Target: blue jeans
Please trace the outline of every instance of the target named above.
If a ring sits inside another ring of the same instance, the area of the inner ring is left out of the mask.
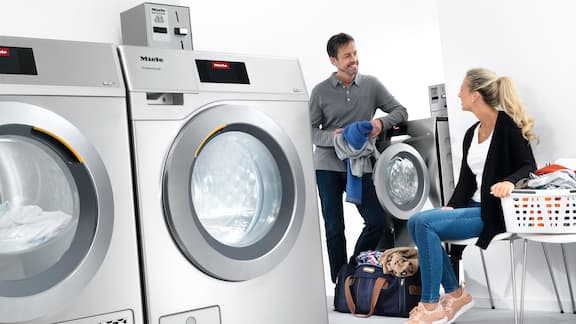
[[[420,212],[411,217],[408,221],[407,225],[409,233],[418,248],[420,268],[422,281],[422,290],[421,303],[437,303],[439,299],[439,289],[441,283],[446,293],[452,292],[460,287],[448,256],[442,245],[443,240],[460,240],[478,236],[483,228],[483,222],[481,218],[479,203],[473,201],[468,208],[449,210],[434,209]]]
[[[342,172],[323,170],[316,170],[316,176],[326,234],[327,247],[332,281],[335,282],[340,267],[348,262],[347,257],[343,205],[343,195],[345,191],[347,179],[347,172]],[[375,250],[380,240],[383,249],[394,247],[394,241],[390,215],[383,210],[377,198],[372,179],[372,173],[363,175],[362,182],[362,202],[356,206],[358,211],[364,220],[364,227],[356,243],[353,255],[350,260],[354,263],[354,258],[361,252],[369,250]]]

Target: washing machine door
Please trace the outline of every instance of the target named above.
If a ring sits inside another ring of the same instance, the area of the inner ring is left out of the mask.
[[[0,207],[0,323],[24,322],[42,317],[65,308],[67,300],[74,300],[95,274],[103,259],[108,247],[112,231],[113,209],[110,183],[102,162],[86,138],[69,122],[57,114],[40,107],[20,102],[0,102]]]
[[[165,168],[163,187],[163,197],[165,216],[173,237],[182,252],[195,266],[215,278],[231,281],[247,280],[264,274],[280,263],[287,255],[299,233],[304,215],[305,188],[302,167],[296,150],[290,138],[275,121],[255,106],[264,106],[275,111],[290,111],[290,104],[281,102],[260,102],[239,104],[229,103],[207,107],[190,119],[178,135],[170,151]]]
[[[393,216],[400,219],[406,220],[422,208],[428,198],[430,187],[430,182],[428,169],[425,162],[420,153],[413,146],[403,143],[396,143],[387,147],[382,153],[375,165],[373,173],[373,178],[376,192],[381,205]]]

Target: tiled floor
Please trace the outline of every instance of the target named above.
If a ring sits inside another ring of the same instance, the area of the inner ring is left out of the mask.
[[[461,316],[456,323],[465,324],[507,324],[514,323],[513,314],[512,310],[481,308],[474,308]],[[397,318],[378,316],[372,316],[369,318],[363,318],[355,317],[350,314],[341,313],[333,311],[332,296],[328,296],[327,299],[329,314],[328,312],[329,324],[368,324],[372,323],[403,324],[406,320],[403,318]],[[563,314],[559,312],[547,312],[525,311],[524,324],[576,324],[576,315],[569,311]]]
[[[512,310],[496,310],[481,308],[473,308],[468,312],[461,316],[456,323],[465,324],[507,324],[514,323]],[[393,318],[378,316],[373,316],[369,318],[357,318],[349,314],[338,313],[333,311],[329,311],[329,324],[367,324],[374,323],[403,324],[406,319],[400,318]],[[576,323],[576,315],[571,313],[560,314],[559,312],[555,313],[543,312],[526,312],[525,317],[524,324],[572,324]]]

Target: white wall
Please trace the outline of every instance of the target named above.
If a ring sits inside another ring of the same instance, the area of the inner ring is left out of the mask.
[[[530,0],[485,0],[480,3],[452,0],[437,0],[447,93],[455,172],[459,171],[462,154],[461,142],[464,132],[475,120],[474,115],[462,111],[457,93],[465,73],[471,67],[487,67],[502,75],[508,75],[515,80],[530,112],[536,121],[535,131],[540,137],[541,143],[533,146],[538,167],[562,157],[576,157],[576,145],[572,145],[576,120],[575,105],[576,43],[574,39],[576,4],[570,1],[554,0],[550,1]],[[527,309],[540,309],[557,310],[551,284],[540,247],[533,244],[529,247],[529,259],[527,283]],[[488,250],[488,266],[496,296],[500,300],[500,304],[511,305],[511,292],[507,243],[496,242]],[[478,264],[479,256],[476,248],[468,248],[464,255],[470,289],[475,296],[487,297],[481,270]],[[557,246],[552,246],[554,270],[561,285],[560,291],[565,307],[569,307],[569,296]],[[576,249],[573,244],[567,248],[567,257],[573,280],[576,273]]]
[[[2,5],[2,19],[0,19],[0,34],[7,36],[18,36],[86,41],[114,43],[118,44],[121,40],[120,12],[138,5],[142,1],[134,0],[85,0],[81,1],[67,0],[52,0],[48,1],[38,0],[29,0],[11,1],[3,0]],[[167,0],[163,3],[178,4],[176,0]]]
[[[428,86],[443,81],[438,30],[434,4],[424,0],[406,2],[362,0],[354,2],[340,0],[322,1],[296,0],[281,2],[261,0],[250,0],[238,1],[229,0],[225,1],[180,1],[190,7],[194,48],[200,50],[246,52],[299,57],[308,89],[325,79],[334,70],[326,53],[326,42],[331,35],[341,32],[350,33],[356,40],[360,61],[360,71],[378,77],[398,100],[408,108],[412,119],[429,117]]]

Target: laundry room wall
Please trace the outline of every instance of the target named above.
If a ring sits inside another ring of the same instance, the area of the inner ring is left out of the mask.
[[[569,1],[511,0],[507,1],[485,0],[480,3],[452,0],[437,0],[446,85],[447,100],[455,173],[459,172],[462,153],[461,143],[464,132],[476,119],[471,113],[461,111],[460,101],[457,95],[466,70],[475,67],[490,68],[500,75],[508,75],[514,79],[531,115],[535,118],[536,124],[534,130],[540,137],[540,143],[533,146],[539,168],[559,158],[576,157],[576,146],[572,144],[576,122],[575,105],[576,44],[573,40],[576,23],[573,16],[576,11],[576,5]],[[526,309],[558,310],[553,290],[540,245],[529,243],[528,255]],[[511,306],[511,279],[509,273],[509,254],[506,242],[495,242],[487,251],[487,263],[497,304]],[[467,248],[464,257],[466,276],[473,295],[482,297],[487,305],[487,296],[477,248]],[[565,309],[571,312],[569,292],[566,286],[566,279],[558,244],[550,246],[554,273],[559,283],[560,293]],[[576,245],[566,245],[567,259],[573,282],[576,281]],[[521,249],[517,249],[516,264],[520,262]]]
[[[121,40],[120,12],[138,5],[142,1],[134,0],[86,0],[82,1],[66,0],[53,0],[49,1],[35,0],[23,0],[19,1],[2,1],[2,19],[0,19],[0,34],[7,36],[16,36],[98,42],[117,43]],[[165,3],[177,4],[179,1],[165,0]]]

